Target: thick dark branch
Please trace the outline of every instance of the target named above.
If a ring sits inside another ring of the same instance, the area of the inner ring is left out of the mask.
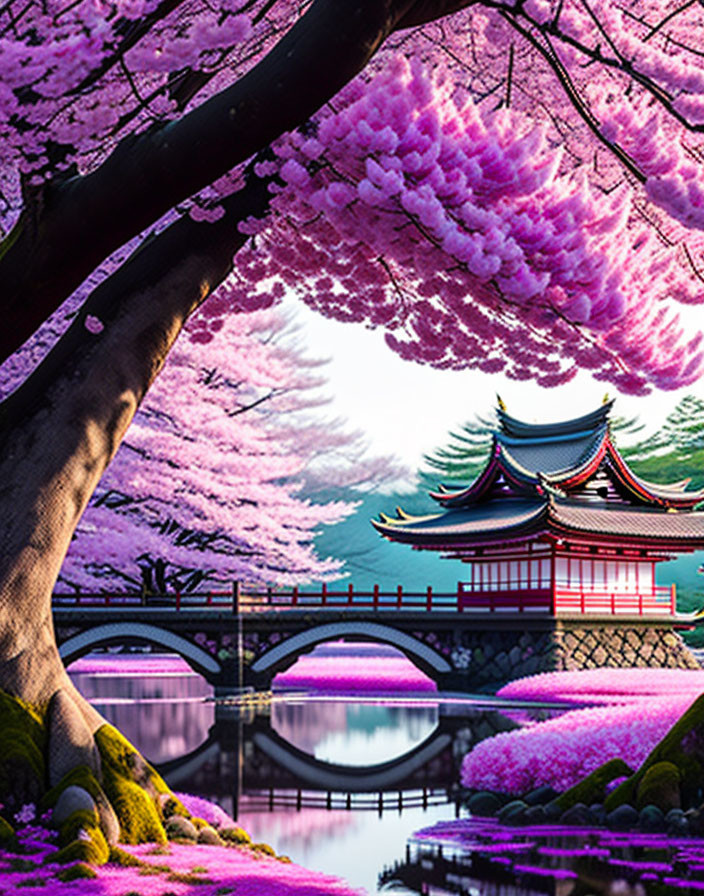
[[[270,199],[269,182],[249,174],[245,188],[222,201],[226,213],[216,222],[198,222],[187,216],[182,217],[161,232],[145,240],[120,267],[93,291],[73,323],[32,375],[0,405],[0,456],[4,438],[22,418],[35,413],[39,405],[50,400],[52,389],[58,381],[72,378],[79,384],[87,377],[92,382],[98,381],[98,372],[90,364],[105,364],[107,353],[115,355],[106,365],[111,369],[121,364],[121,353],[133,351],[145,363],[143,391],[150,385],[170,345],[164,345],[158,363],[153,360],[154,351],[143,345],[137,346],[138,336],[131,347],[125,344],[126,337],[107,352],[104,336],[95,337],[86,330],[85,322],[88,315],[98,318],[108,335],[116,321],[134,315],[134,331],[138,330],[137,319],[148,317],[157,329],[167,329],[166,318],[178,314],[183,322],[190,314],[231,271],[233,256],[248,238],[237,230],[237,222],[251,216],[266,216]],[[158,296],[165,280],[179,277],[178,270],[189,259],[197,259],[193,272],[181,284],[182,297],[169,299],[177,307],[160,308],[158,297],[149,310],[139,309],[140,297],[153,289]]]
[[[35,227],[23,216],[0,252],[0,281],[3,285],[3,314],[13,325],[3,327],[0,336],[0,361],[16,350],[101,261],[172,208],[263,148],[282,133],[302,124],[360,70],[413,5],[412,0],[318,0],[258,65],[238,81],[180,119],[144,133],[126,138],[96,171],[84,177],[74,177],[48,191],[43,211]],[[459,0],[425,0],[422,7],[457,8]]]
[[[80,516],[151,382],[155,378],[186,319],[231,270],[233,253],[248,239],[236,229],[237,220],[266,212],[270,197],[266,182],[252,177],[242,191],[226,201],[224,217],[212,224],[200,223],[184,217],[145,243],[110,277],[97,287],[68,331],[24,384],[0,406],[0,482],[5,503],[0,525],[0,612],[10,606],[21,626],[15,630],[6,624],[0,632],[0,645],[7,655],[22,655],[35,632],[26,623],[41,615],[49,620],[52,587]],[[89,313],[101,321],[104,329],[96,334],[85,327]]]

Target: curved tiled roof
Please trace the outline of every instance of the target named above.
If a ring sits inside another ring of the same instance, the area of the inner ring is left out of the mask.
[[[535,479],[541,476],[558,482],[566,478],[573,478],[575,474],[591,464],[600,451],[608,433],[608,426],[602,425],[595,431],[581,431],[577,433],[552,439],[508,439],[502,435],[497,435],[497,439],[504,448],[505,455],[513,465],[522,470],[530,472]]]
[[[421,547],[434,547],[500,543],[532,538],[541,533],[582,538],[591,535],[594,540],[633,545],[648,544],[664,551],[704,549],[704,513],[693,508],[704,499],[704,491],[686,492],[682,482],[659,486],[634,475],[610,439],[608,417],[612,401],[590,414],[561,423],[541,425],[527,424],[508,416],[502,408],[498,411],[500,427],[494,436],[492,453],[483,471],[468,488],[430,493],[444,507],[440,513],[418,517],[399,516],[398,520],[384,516],[373,525],[387,538]]]
[[[641,539],[654,539],[660,541],[686,542],[691,547],[704,547],[704,512],[668,512],[661,509],[641,506],[613,505],[607,508],[593,504],[581,503],[553,497],[550,503],[549,514],[550,527],[560,527],[572,532],[579,531],[602,535]]]
[[[560,496],[550,489],[549,496],[541,500],[525,498],[509,498],[477,504],[465,509],[452,509],[433,515],[393,519],[384,516],[382,521],[372,521],[375,528],[390,540],[425,546],[459,544],[466,545],[533,537],[542,532],[551,532],[556,536],[583,534],[634,542],[657,542],[668,548],[679,543],[689,549],[704,549],[704,512],[666,512],[659,508],[608,504],[591,504]]]
[[[502,432],[507,435],[522,438],[529,438],[552,437],[596,429],[608,423],[608,416],[615,401],[611,400],[604,403],[598,409],[580,417],[569,420],[554,423],[538,424],[521,421],[509,415],[500,407],[496,410]]]
[[[651,482],[636,475],[621,456],[617,449],[610,440],[607,449],[611,469],[617,482],[637,499],[644,503],[684,508],[692,508],[697,504],[704,501],[704,489],[689,492],[685,491],[682,482],[667,484],[659,484]]]
[[[534,532],[546,515],[547,501],[515,498],[509,498],[505,500],[472,505],[470,509],[455,509],[434,515],[394,519],[384,516],[380,522],[373,519],[372,523],[379,532],[395,541],[419,543],[466,541],[469,536],[474,540],[481,540],[483,536],[491,537],[497,532],[505,536],[511,532]]]
[[[483,471],[468,488],[454,491],[444,490],[430,493],[433,498],[447,508],[467,506],[484,498],[489,492],[501,473],[517,492],[538,495],[542,493],[541,484],[543,480],[558,485],[564,481],[581,480],[589,475],[603,456],[608,430],[605,425],[594,432],[581,432],[555,439],[520,439],[508,438],[502,434],[496,434],[492,455]]]

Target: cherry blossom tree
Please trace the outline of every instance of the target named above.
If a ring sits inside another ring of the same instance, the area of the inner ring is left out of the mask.
[[[338,488],[348,497],[402,475],[404,471],[392,458],[366,456],[360,433],[350,433],[340,422],[321,415],[321,363],[307,358],[295,341],[296,331],[288,316],[274,310],[231,316],[209,344],[195,342],[187,326],[134,420],[81,520],[59,576],[59,591],[192,591],[199,587],[230,588],[233,579],[255,585],[294,584],[340,577],[342,560],[318,557],[312,543],[318,527],[342,520],[356,508],[350,500],[320,500],[317,495]]]
[[[9,0],[0,7],[0,278],[6,325],[0,331],[5,399],[0,406],[0,475],[3,503],[0,567],[0,685],[5,695],[36,707],[46,749],[39,774],[5,774],[14,800],[84,762],[100,772],[94,745],[111,766],[103,721],[70,686],[55,648],[50,595],[81,513],[185,321],[203,305],[191,337],[205,346],[230,313],[268,307],[290,289],[323,314],[385,328],[390,347],[408,359],[443,367],[472,366],[551,386],[567,381],[581,367],[631,393],[686,385],[702,373],[701,335],[681,326],[672,305],[701,300],[704,204],[698,136],[704,126],[700,3],[647,0],[152,0]],[[128,839],[159,834],[158,805],[138,774],[143,809],[158,813],[152,827],[136,828],[119,794],[108,795]]]

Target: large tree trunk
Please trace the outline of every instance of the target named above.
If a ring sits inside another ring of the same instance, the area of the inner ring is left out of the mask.
[[[197,223],[186,217],[144,243],[122,267],[95,290],[74,322],[40,366],[0,408],[0,691],[35,708],[49,727],[45,752],[45,785],[53,784],[73,766],[85,764],[100,773],[93,736],[105,721],[72,686],[58,654],[52,624],[51,599],[55,581],[79,519],[102,474],[114,454],[144,394],[161,367],[186,319],[231,270],[233,254],[245,239],[235,228],[240,217],[265,214],[269,195],[266,182],[252,177],[243,191],[226,201],[226,215],[215,223]],[[0,748],[0,783],[24,792],[0,793],[0,802],[7,806],[38,797],[36,784],[29,788],[8,769],[3,770]],[[96,334],[85,326],[89,314],[101,322],[103,330]]]
[[[60,567],[84,508],[185,321],[229,271],[233,254],[245,239],[235,230],[238,219],[265,214],[268,204],[267,184],[252,177],[244,190],[224,203],[226,215],[213,225],[183,219],[149,240],[93,293],[66,334],[20,389],[0,405],[0,718],[16,725],[0,725],[0,799],[6,810],[41,790],[81,763],[101,775],[96,741],[111,744],[135,784],[150,784],[142,762],[117,735],[97,737],[105,723],[72,686],[58,654],[52,625],[51,596]],[[244,78],[174,123],[126,138],[94,173],[56,182],[29,195],[22,216],[0,249],[0,277],[6,326],[0,329],[0,360],[15,350],[103,259],[175,205],[263,147],[282,132],[302,123],[363,67],[392,29],[417,24],[459,8],[473,0],[317,0],[283,40]],[[123,806],[115,804],[121,827],[135,838],[147,836]],[[36,784],[23,775],[18,737],[26,747]],[[89,315],[104,326],[98,334],[85,327]]]

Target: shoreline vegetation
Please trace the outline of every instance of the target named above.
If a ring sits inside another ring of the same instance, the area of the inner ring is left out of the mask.
[[[14,815],[15,829],[6,821],[0,825],[0,896],[39,891],[71,896],[184,896],[196,885],[199,896],[253,896],[264,893],[271,896],[360,896],[361,891],[346,884],[343,880],[307,869],[293,863],[285,856],[277,856],[273,848],[265,843],[255,843],[220,807],[201,798],[180,793],[175,795],[192,817],[172,816],[174,823],[165,825],[169,841],[161,843],[118,844],[108,847],[107,862],[98,863],[79,858],[68,862],[61,844],[65,829],[52,827],[51,810],[37,817],[35,805],[26,804]],[[94,833],[90,818],[84,812],[77,820],[75,811],[71,819],[79,824],[75,840],[87,844]]]
[[[674,836],[704,837],[704,671],[632,669],[603,669],[569,673],[547,673],[512,682],[498,692],[497,697],[570,701],[576,704],[600,700],[602,706],[571,710],[555,719],[528,723],[519,729],[482,741],[464,758],[461,775],[467,808],[473,816],[494,818],[509,825],[548,824],[630,830]]]

